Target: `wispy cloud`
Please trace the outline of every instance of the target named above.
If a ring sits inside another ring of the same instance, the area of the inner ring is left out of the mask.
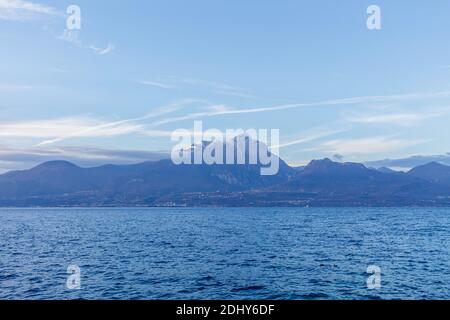
[[[367,115],[353,116],[346,119],[350,122],[368,124],[390,124],[405,125],[407,126],[415,124],[420,121],[424,118],[422,114],[406,113],[401,114],[394,114],[372,115]]]
[[[89,50],[90,49],[95,53],[99,55],[105,55],[111,53],[115,48],[113,44],[109,43],[106,48],[100,48],[93,46],[89,46]]]
[[[34,86],[30,85],[24,85],[6,84],[0,84],[0,92],[17,92],[28,91],[34,89]]]
[[[159,126],[182,121],[191,120],[200,118],[209,117],[216,115],[225,114],[224,112],[228,112],[226,111],[215,111],[223,108],[226,109],[226,106],[220,105],[214,105],[212,106],[211,106],[209,111],[197,112],[183,115],[179,116],[175,116],[161,119],[153,122],[148,125],[151,127],[157,127]]]
[[[280,105],[268,107],[263,107],[240,109],[236,109],[225,105],[217,104],[212,104],[206,101],[201,100],[189,99],[167,106],[162,107],[150,113],[143,116],[111,122],[90,125],[86,127],[59,135],[55,138],[43,141],[39,145],[51,144],[65,140],[70,138],[83,136],[110,129],[123,130],[120,127],[126,124],[132,125],[135,131],[148,131],[149,128],[154,128],[171,123],[189,120],[226,115],[234,115],[265,112],[270,112],[308,107],[348,105],[359,104],[367,102],[378,101],[382,99],[387,100],[396,99],[406,99],[441,96],[450,94],[450,92],[436,92],[438,93],[400,95],[388,96],[363,97],[342,99],[328,100],[312,103],[304,103]],[[186,113],[179,115],[173,115],[169,117],[164,117],[164,115],[172,113],[194,103],[200,103],[205,105],[202,110],[197,110],[191,113]],[[357,140],[346,144],[344,140],[340,145],[347,146],[353,145],[358,146],[359,142],[363,143],[380,142],[378,141],[365,140],[359,141]],[[327,146],[329,150],[337,149],[332,153],[343,154],[342,150],[337,150],[338,141],[332,141]],[[389,140],[385,147],[390,146],[396,143],[406,142],[399,140]],[[136,124],[154,118],[158,120],[141,125]],[[372,121],[380,120],[375,118]],[[298,142],[302,141],[301,137]]]
[[[68,30],[66,29],[58,36],[55,37],[59,40],[61,40],[67,42],[68,42],[77,46],[82,46],[82,42],[80,38],[80,32],[78,31]]]
[[[238,87],[226,84],[220,82],[204,80],[200,79],[188,78],[177,77],[171,76],[172,77],[167,77],[167,81],[172,82],[170,83],[175,83],[193,86],[199,86],[207,88],[213,92],[223,95],[251,99],[257,99],[258,97],[248,91]]]
[[[138,132],[148,135],[152,132],[154,136],[166,136],[166,133],[154,131],[149,131],[145,126],[137,124],[139,122],[157,117],[174,112],[192,103],[196,102],[196,100],[190,99],[185,99],[172,104],[160,107],[148,113],[144,116],[109,122],[101,122],[97,121],[92,123],[83,122],[83,126],[79,126],[76,130],[67,131],[67,130],[56,135],[51,136],[52,139],[45,140],[39,143],[37,146],[48,145],[63,141],[72,138],[90,136],[99,136],[110,135],[118,130],[124,132],[126,127],[130,131],[125,133]],[[0,137],[1,135],[1,125],[0,127]]]
[[[53,7],[29,1],[21,0],[0,0],[0,20],[21,21],[26,21],[41,17],[48,17],[52,16],[63,17],[67,17],[67,14]],[[55,34],[45,26],[44,30],[51,33],[56,39],[68,42],[80,47],[92,50],[95,54],[102,55],[106,55],[114,51],[115,47],[111,42],[104,48],[93,45],[85,45],[80,37],[80,32],[77,30],[65,30],[60,34]]]
[[[113,126],[104,126],[104,122],[94,118],[85,116],[71,117],[52,119],[0,123],[0,137],[5,138],[50,138],[71,136],[75,134],[80,137],[110,136],[128,134],[133,132],[137,132],[143,128],[139,125],[134,123],[118,123]],[[95,127],[97,130],[90,130]]]
[[[426,93],[417,93],[398,95],[376,96],[359,97],[339,99],[319,101],[320,102],[306,103],[299,103],[279,105],[266,107],[246,108],[234,108],[225,106],[220,110],[212,110],[205,112],[196,112],[177,117],[169,118],[160,120],[152,124],[153,126],[157,126],[168,123],[193,119],[230,115],[234,115],[256,113],[270,112],[297,109],[308,107],[333,106],[343,106],[358,105],[386,101],[396,101],[405,100],[403,101],[428,98],[436,98],[446,96],[450,96],[450,91],[440,91],[442,92]]]
[[[77,30],[69,30],[65,29],[61,34],[56,36],[56,39],[64,41],[72,44],[78,47],[88,49],[92,51],[94,53],[98,55],[106,55],[114,51],[115,50],[115,46],[111,43],[110,43],[105,47],[103,48],[92,45],[85,45],[85,44],[81,38],[81,32]]]
[[[319,130],[310,130],[309,132],[305,133],[302,134],[295,139],[281,144],[277,146],[274,147],[279,148],[289,147],[295,145],[302,144],[310,142],[341,133],[348,131],[350,129],[346,129],[326,130],[321,129]]]
[[[20,21],[33,19],[42,16],[60,16],[63,14],[56,9],[52,7],[45,5],[28,1],[20,0],[0,0],[0,19],[5,20]]]
[[[427,99],[443,97],[450,95],[450,91],[439,91],[437,92],[421,92],[402,94],[387,95],[371,96],[367,96],[348,98],[342,99],[328,100],[328,104],[351,104],[368,103],[391,102],[403,102],[413,100]]]
[[[423,112],[410,113],[374,114],[359,115],[347,116],[346,119],[347,121],[355,123],[370,124],[390,124],[404,126],[412,126],[417,124],[425,120],[433,118],[450,114],[450,108],[445,108],[433,109],[427,108],[427,110]]]
[[[227,85],[224,84],[212,83],[208,85],[210,85],[214,88],[214,92],[218,94],[226,96],[242,98],[247,99],[259,99],[259,97],[247,91],[242,90],[242,89]]]
[[[165,89],[171,89],[176,87],[173,85],[168,84],[160,82],[152,81],[138,81],[136,82],[142,85],[148,86]]]
[[[333,154],[338,154],[346,156],[359,155],[364,155],[381,153],[395,151],[411,146],[429,142],[429,140],[421,139],[423,140],[417,140],[399,139],[387,136],[377,136],[373,137],[352,139],[339,139],[327,141],[318,145],[308,150],[309,151],[318,151]]]
[[[230,85],[217,82],[198,79],[177,77],[173,76],[163,77],[156,80],[144,81],[139,81],[138,83],[165,89],[172,89],[177,88],[179,89],[187,87],[198,87],[206,89],[210,92],[225,96],[237,97],[241,98],[250,99],[258,99],[258,97],[250,92],[246,90]]]

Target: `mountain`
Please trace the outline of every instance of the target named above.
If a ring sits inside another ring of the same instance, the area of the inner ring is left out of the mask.
[[[439,184],[450,185],[450,167],[436,162],[432,162],[425,165],[419,166],[410,170],[408,173],[408,175],[416,177],[435,183]]]
[[[355,196],[355,195],[374,191],[378,194],[381,192],[387,192],[394,187],[400,184],[401,185],[412,182],[412,179],[404,175],[395,173],[385,173],[375,170],[366,168],[364,165],[356,163],[340,163],[334,162],[328,159],[322,160],[314,160],[301,171],[293,181],[288,182],[284,187],[288,190],[296,190],[320,193],[347,194]],[[387,187],[380,191],[382,183]]]
[[[375,169],[380,172],[387,173],[395,173],[396,171],[391,169],[387,167],[383,167]]]
[[[432,162],[436,162],[440,163],[444,165],[450,165],[450,153],[442,155],[432,155],[428,156],[420,155],[412,156],[407,158],[399,159],[388,159],[373,161],[365,162],[364,164],[370,167],[378,168],[382,167],[395,168],[412,168],[428,164]]]
[[[10,172],[0,176],[0,206],[365,206],[450,205],[450,167],[434,163],[415,168],[408,173],[384,171],[368,168],[361,164],[334,162],[328,159],[314,160],[300,170],[289,167],[285,162],[279,159],[279,173],[273,176],[261,176],[261,163],[241,165],[192,165],[186,164],[176,165],[170,160],[163,160],[132,165],[108,165],[90,168],[83,168],[66,161],[57,161],[47,162],[28,170]]]
[[[322,160],[315,160],[305,167],[295,178],[283,185],[277,187],[277,190],[302,195],[312,203],[333,203],[333,205],[392,205],[396,203],[401,204],[411,202],[419,194],[422,199],[429,199],[437,196],[439,192],[432,184],[425,180],[397,172],[381,172],[377,170],[368,168],[361,164],[355,163],[340,163],[334,162],[328,159]]]
[[[296,172],[278,157],[279,169],[278,174],[271,176],[261,176],[261,170],[264,166],[258,161],[254,164],[232,165],[208,165],[204,164],[194,165],[185,164],[177,165],[173,164],[171,160],[163,160],[132,165],[108,165],[91,168],[82,168],[65,161],[57,161],[47,162],[29,170],[10,172],[0,176],[0,206],[33,205],[102,205],[152,205],[158,198],[174,195],[181,195],[186,193],[231,192],[261,188],[287,182]],[[247,148],[246,156],[248,159],[251,148]],[[258,143],[259,149],[264,146]]]
[[[286,182],[265,187],[255,188],[238,192],[207,193],[194,193],[161,197],[155,204],[164,205],[168,203],[175,203],[190,206],[201,205],[216,206],[407,206],[446,205],[450,204],[449,190],[426,180],[398,172],[384,173],[374,169],[370,169],[361,164],[355,163],[339,163],[326,159],[313,161]]]

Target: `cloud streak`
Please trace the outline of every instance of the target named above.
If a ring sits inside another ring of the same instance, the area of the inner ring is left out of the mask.
[[[191,99],[186,99],[169,105],[160,107],[149,113],[143,116],[139,117],[116,121],[99,123],[99,122],[93,124],[89,123],[90,119],[77,129],[70,132],[65,132],[61,134],[53,135],[51,139],[42,141],[36,145],[38,146],[49,145],[72,138],[90,136],[101,136],[110,135],[117,132],[117,134],[125,132],[128,133],[142,133],[148,136],[150,135],[157,136],[166,136],[167,132],[157,131],[150,131],[146,129],[141,125],[136,124],[145,120],[155,118],[170,113],[172,113],[196,101]],[[2,131],[0,125],[0,137]],[[127,127],[129,131],[125,131]]]
[[[113,126],[106,126],[99,120],[89,117],[82,116],[78,117],[71,117],[52,119],[0,123],[0,138],[43,138],[66,137],[74,135],[81,137],[112,136],[117,135],[121,135],[139,131],[142,129],[140,125],[133,123],[118,123]]]
[[[89,46],[89,50],[90,49],[95,53],[99,55],[106,55],[112,52],[115,48],[110,42],[105,48],[100,48],[93,46]]]
[[[237,109],[222,105],[222,108],[211,109],[211,111],[201,112],[196,112],[180,116],[161,119],[150,124],[150,126],[155,127],[166,124],[182,121],[203,118],[231,115],[247,114],[256,113],[271,112],[289,110],[310,107],[332,106],[355,105],[367,103],[383,102],[405,100],[403,101],[446,96],[450,96],[450,91],[440,91],[442,92],[428,93],[418,93],[398,95],[382,96],[372,96],[327,100],[311,103],[307,103],[287,104],[274,106],[253,108]]]
[[[305,133],[301,135],[297,138],[288,142],[280,144],[280,145],[272,147],[270,148],[283,148],[306,143],[310,142],[341,133],[348,131],[348,129],[325,130],[324,130],[320,129],[322,130],[314,130],[307,133]]]
[[[59,16],[64,15],[56,9],[52,7],[41,4],[28,1],[20,0],[0,0],[0,20],[21,21],[28,20],[37,18],[41,16]]]
[[[175,86],[167,84],[161,82],[151,81],[138,81],[136,82],[142,85],[159,88],[164,89],[171,89],[175,88]]]
[[[208,81],[199,79],[185,78],[170,76],[172,77],[164,77],[157,80],[145,81],[139,81],[138,83],[160,88],[165,89],[181,89],[185,87],[202,87],[213,93],[225,96],[235,97],[247,99],[258,99],[257,96],[245,90],[230,85],[212,81]]]
[[[426,139],[418,140],[413,140],[401,139],[385,136],[377,136],[375,137],[348,139],[339,139],[327,141],[313,148],[309,149],[309,151],[318,151],[333,154],[338,154],[346,156],[363,155],[367,155],[393,151],[420,144],[431,141]]]
[[[76,30],[69,30],[65,29],[62,33],[62,34],[56,36],[54,35],[56,39],[70,43],[78,47],[91,50],[94,53],[98,55],[105,55],[109,54],[115,50],[115,46],[111,43],[107,43],[109,44],[104,48],[99,47],[92,45],[85,45],[82,40],[80,36],[80,31]]]
[[[370,124],[390,124],[404,126],[412,126],[417,124],[425,120],[433,118],[450,114],[450,108],[440,108],[442,109],[430,110],[425,111],[427,112],[409,113],[381,114],[362,115],[350,116],[347,117],[346,120],[353,123]]]
[[[50,139],[41,142],[37,145],[47,145],[62,141],[67,139],[76,137],[101,135],[110,132],[137,132],[150,131],[138,123],[152,119],[159,118],[158,120],[144,124],[146,128],[154,128],[171,123],[202,118],[229,115],[236,115],[254,113],[269,112],[319,106],[333,106],[355,104],[384,100],[413,99],[419,99],[425,97],[436,97],[450,94],[450,92],[437,92],[428,94],[414,94],[387,96],[375,96],[328,100],[312,103],[304,103],[280,105],[276,106],[241,109],[236,109],[223,105],[215,105],[202,100],[189,99],[167,106],[161,107],[150,113],[143,116],[111,122],[88,124],[78,130],[71,130],[69,133],[67,128],[61,128],[62,133]],[[173,113],[185,107],[195,103],[200,103],[205,104],[204,111],[200,111],[179,115],[164,118],[164,115]],[[386,116],[378,118],[367,119],[364,121],[397,121],[405,118],[405,115],[401,116]],[[24,132],[17,124],[9,129],[4,126],[0,126],[0,136],[8,134],[7,132]],[[334,153],[344,153],[336,149]],[[298,143],[303,142],[300,138]],[[409,115],[410,119],[415,117]],[[332,149],[333,145],[328,145]]]

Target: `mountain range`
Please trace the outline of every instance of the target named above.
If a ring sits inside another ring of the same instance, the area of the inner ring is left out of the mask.
[[[0,175],[0,207],[62,206],[241,206],[450,206],[450,167],[434,162],[414,168],[406,173],[393,171],[386,168],[376,170],[357,163],[339,163],[327,159],[311,161],[307,166],[300,168],[292,168],[280,159],[280,168],[278,174],[273,176],[260,176],[260,164],[250,165],[175,165],[169,160],[152,161],[131,165],[106,165],[98,167],[83,168],[66,161],[54,161],[46,162],[29,170],[13,171]]]

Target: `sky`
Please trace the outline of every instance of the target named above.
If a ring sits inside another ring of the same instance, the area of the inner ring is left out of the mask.
[[[450,152],[450,4],[449,0],[423,1],[312,0],[308,1],[207,0],[51,1],[0,0],[0,172],[27,168],[47,160],[66,159],[85,166],[107,163],[131,163],[156,159],[176,145],[169,137],[175,129],[193,129],[194,121],[202,120],[205,129],[280,129],[280,156],[290,164],[301,165],[315,159],[328,157],[339,160],[360,162],[404,158],[416,155],[444,155]],[[367,29],[367,7],[375,4],[381,9],[381,30]],[[80,7],[81,30],[67,30],[67,9],[71,4]]]

